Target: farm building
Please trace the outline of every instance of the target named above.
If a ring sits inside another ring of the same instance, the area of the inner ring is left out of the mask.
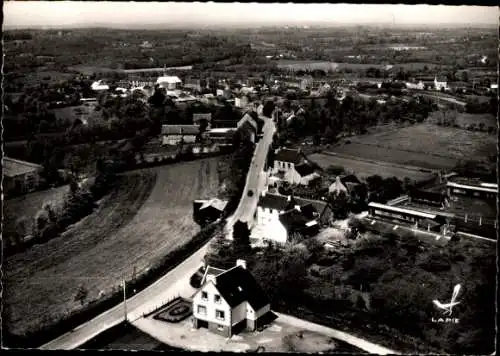
[[[182,83],[182,82],[179,77],[175,76],[162,76],[157,78],[156,84],[160,86],[162,88],[164,88],[168,90],[175,90],[180,88]]]
[[[459,177],[453,177],[447,181],[447,192],[448,196],[469,196],[477,198],[486,199],[495,199],[498,195],[498,184],[494,183],[485,183],[478,180],[461,178]]]
[[[3,183],[4,195],[7,197],[28,193],[36,190],[40,183],[40,174],[44,168],[40,165],[7,157],[3,157]]]
[[[193,295],[193,327],[198,328],[206,328],[215,333],[229,337],[243,330],[254,331],[262,325],[264,319],[270,312],[270,300],[246,267],[246,261],[238,259],[235,266],[228,270],[218,269],[208,266],[202,280],[202,287]]]
[[[412,189],[409,194],[409,202],[419,203],[426,204],[434,206],[443,207],[443,208],[448,205],[448,199],[446,195],[440,193],[430,192],[416,189]]]
[[[213,222],[220,218],[222,213],[227,205],[227,201],[215,198],[208,200],[195,200],[193,203],[193,212],[194,220],[199,223],[204,224]]]
[[[189,89],[200,92],[202,89],[202,80],[200,79],[190,78],[186,78],[184,83],[183,86],[185,89]]]
[[[211,113],[196,113],[194,114],[193,115],[193,124],[196,125],[200,125],[204,120],[208,125],[208,127],[211,127],[212,115]]]
[[[199,127],[195,125],[162,125],[162,141],[163,145],[174,145],[178,144],[182,142],[187,143],[192,143],[196,142],[197,137],[199,133]]]
[[[215,128],[207,131],[207,135],[208,139],[219,145],[232,145],[233,141],[234,133],[236,132],[236,128]]]

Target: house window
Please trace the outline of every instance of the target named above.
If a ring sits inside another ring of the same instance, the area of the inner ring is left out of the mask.
[[[197,309],[198,314],[202,315],[206,315],[206,307],[201,305],[199,305],[198,304]]]
[[[225,315],[224,311],[218,310],[216,310],[216,318],[220,320],[224,320],[225,316]]]
[[[201,296],[202,300],[208,301],[206,300],[208,300],[208,296],[207,292],[202,292]]]
[[[220,295],[215,295],[214,298],[215,303],[219,304],[221,303],[221,299]]]
[[[288,168],[291,169],[292,165],[291,163],[288,163]]]

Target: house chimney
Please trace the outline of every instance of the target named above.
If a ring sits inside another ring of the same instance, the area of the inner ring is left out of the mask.
[[[236,264],[236,266],[240,266],[245,269],[246,269],[246,261],[242,259],[237,259]]]

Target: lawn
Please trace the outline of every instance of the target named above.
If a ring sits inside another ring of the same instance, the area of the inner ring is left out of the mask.
[[[16,222],[18,219],[25,218],[27,223],[27,231],[31,231],[33,224],[34,218],[38,211],[42,209],[47,203],[51,205],[53,209],[57,211],[63,203],[64,197],[69,190],[69,185],[63,186],[46,190],[32,193],[17,198],[9,199],[4,201],[4,207],[3,236],[9,236],[15,232]]]
[[[325,169],[332,165],[337,166],[342,166],[346,170],[352,171],[357,176],[362,179],[372,175],[379,175],[385,178],[396,176],[400,179],[404,179],[406,177],[418,181],[430,178],[431,174],[430,172],[424,172],[414,169],[406,169],[406,168],[362,160],[334,155],[316,153],[308,156],[310,159],[324,169]]]
[[[425,123],[387,131],[349,138],[351,144],[341,144],[333,148],[334,152],[342,153],[372,159],[429,168],[452,168],[459,159],[474,159],[481,160],[496,152],[496,136],[481,132],[472,132],[457,128],[439,126]]]
[[[6,286],[5,297],[11,331],[17,335],[29,329],[36,328],[50,316],[58,316],[81,307],[74,299],[79,286],[83,285],[88,292],[87,301],[96,300],[101,293],[108,294],[118,287],[123,277],[130,279],[148,269],[163,256],[191,238],[200,228],[192,219],[192,203],[194,199],[215,196],[218,187],[217,158],[212,158],[126,173],[118,188],[100,202],[100,206],[95,212],[72,227],[62,236],[41,245],[36,245],[25,253],[7,258],[4,269]]]

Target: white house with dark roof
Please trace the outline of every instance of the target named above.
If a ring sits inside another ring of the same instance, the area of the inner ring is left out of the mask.
[[[223,336],[229,337],[243,330],[254,331],[262,324],[270,310],[270,302],[267,296],[247,268],[245,260],[237,260],[236,265],[228,270],[224,270],[208,266],[202,280],[201,287],[193,296],[193,314],[192,321],[195,328],[203,327]]]
[[[317,232],[320,224],[326,222],[331,214],[331,210],[327,203],[295,197],[267,193],[263,193],[260,197],[257,205],[256,222],[251,234],[251,238],[258,239],[271,240],[280,243],[285,243],[289,241],[292,234],[298,232],[308,235],[312,235]]]
[[[276,154],[274,161],[274,167],[272,171],[273,174],[281,174],[284,180],[291,184],[297,184],[306,185],[315,180],[320,178],[320,174],[316,173],[314,168],[299,150],[289,149],[284,148],[279,150]]]

